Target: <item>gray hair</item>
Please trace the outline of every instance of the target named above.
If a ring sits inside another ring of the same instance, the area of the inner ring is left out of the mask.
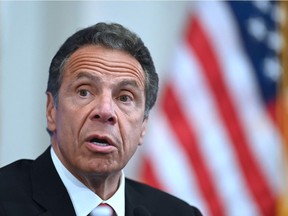
[[[147,118],[151,109],[154,105],[157,97],[158,87],[158,76],[156,72],[152,58],[148,49],[137,35],[121,25],[114,23],[110,24],[104,23],[99,23],[78,31],[67,39],[53,58],[50,65],[48,83],[46,92],[51,92],[57,107],[59,90],[62,82],[64,67],[67,60],[77,49],[86,45],[99,45],[105,47],[119,50],[128,53],[132,56],[139,62],[143,69],[145,74],[145,118]]]

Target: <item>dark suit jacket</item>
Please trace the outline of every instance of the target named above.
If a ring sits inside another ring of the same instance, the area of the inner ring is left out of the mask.
[[[34,216],[38,215],[45,216],[74,216],[75,212],[71,201],[67,191],[58,174],[55,168],[50,155],[50,148],[48,148],[41,156],[34,161],[30,160],[20,160],[0,169],[0,216]],[[178,199],[168,194],[132,180],[126,178],[125,189],[125,216],[132,216],[196,216],[201,215],[197,209]],[[134,213],[134,209],[142,205],[151,214],[139,213]]]

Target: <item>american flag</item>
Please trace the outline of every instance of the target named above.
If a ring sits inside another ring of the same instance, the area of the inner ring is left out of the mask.
[[[276,198],[281,187],[281,141],[280,134],[275,121],[275,109],[277,82],[280,75],[280,66],[278,55],[281,45],[281,39],[278,29],[280,11],[277,2],[261,1],[242,2],[228,1],[202,1],[189,3],[188,17],[183,37],[176,48],[174,57],[169,66],[165,83],[161,89],[157,106],[151,118],[150,127],[145,141],[143,165],[141,171],[141,177],[147,183],[167,191],[198,207],[205,216],[276,216]]]

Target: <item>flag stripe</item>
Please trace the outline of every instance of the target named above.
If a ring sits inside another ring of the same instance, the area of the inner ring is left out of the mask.
[[[187,45],[181,43],[176,53],[175,58],[171,67],[172,69],[173,84],[174,90],[177,94],[177,98],[180,103],[179,105],[183,110],[188,123],[192,125],[194,132],[197,136],[198,147],[199,147],[208,167],[211,172],[212,178],[219,195],[225,204],[225,215],[239,215],[239,207],[241,210],[241,215],[250,216],[254,216],[259,215],[257,209],[245,184],[243,176],[238,174],[240,168],[232,146],[231,145],[227,132],[219,114],[215,108],[216,104],[212,94],[205,79],[203,72],[195,55],[191,50],[186,49]],[[182,145],[179,143],[174,141],[174,145]],[[238,208],[235,208],[235,203],[237,203]]]
[[[274,108],[273,100],[269,101],[263,100],[263,90],[270,91],[259,87],[259,79],[264,82],[275,82],[265,73],[272,67],[266,68],[265,60],[259,52],[249,51],[253,56],[249,55],[243,45],[249,39],[249,49],[254,44],[262,50],[267,48],[269,44],[265,37],[259,38],[259,31],[255,31],[255,27],[262,25],[267,28],[262,35],[273,36],[275,32],[270,22],[274,4],[257,2],[241,3],[242,10],[238,11],[238,6],[231,10],[230,2],[204,2],[191,3],[192,15],[187,21],[188,27],[187,31],[176,50],[173,60],[169,66],[168,84],[163,86],[159,103],[157,107],[156,118],[152,124],[152,130],[147,133],[149,141],[146,145],[146,156],[152,166],[150,170],[158,182],[158,186],[198,207],[205,216],[237,216],[241,215],[250,216],[275,215],[275,195],[279,189],[281,174],[279,168],[280,149],[281,141],[275,124],[268,112]],[[254,63],[260,66],[256,77]],[[207,193],[212,187],[212,195]],[[269,54],[264,57],[271,60]],[[245,39],[240,32],[245,33]],[[212,203],[216,199],[218,203]]]
[[[153,111],[151,119],[158,123],[149,125],[144,147],[145,147],[147,160],[149,159],[150,163],[153,164],[153,175],[157,176],[157,179],[161,185],[161,188],[168,189],[166,190],[191,204],[195,205],[200,208],[204,215],[209,215],[206,213],[207,205],[203,198],[195,176],[195,172],[190,163],[187,157],[185,149],[181,148],[181,144],[177,140],[166,116],[162,109],[160,109],[159,105],[155,116]],[[150,183],[149,178],[147,183]]]
[[[143,157],[142,163],[142,168],[143,170],[141,174],[140,179],[145,182],[149,182],[149,184],[153,187],[163,190],[167,190],[167,188],[164,188],[163,184],[160,183],[157,177],[156,173],[154,169],[154,166],[152,165],[152,161],[145,157]]]
[[[279,170],[275,168],[275,164],[279,163],[280,154],[279,147],[281,142],[276,128],[268,112],[268,108],[274,106],[271,102],[263,104],[263,98],[259,92],[259,88],[257,78],[255,75],[253,66],[250,60],[247,56],[246,50],[242,46],[242,42],[239,36],[237,26],[233,15],[227,2],[219,3],[215,2],[208,5],[200,4],[197,8],[198,12],[198,16],[212,44],[222,70],[222,74],[230,94],[230,98],[233,103],[245,134],[249,145],[249,149],[257,162],[259,167],[263,173],[272,192],[279,181]],[[218,27],[214,22],[221,23],[221,32]],[[266,159],[269,154],[269,160]]]
[[[263,175],[249,149],[247,139],[241,125],[241,121],[239,120],[227,88],[221,74],[221,68],[214,53],[212,46],[202,28],[196,16],[190,22],[186,36],[186,40],[191,49],[195,52],[204,69],[202,70],[205,74],[211,90],[214,94],[220,114],[222,117],[230,136],[231,142],[235,149],[240,165],[245,176],[247,185],[248,185],[255,200],[258,204],[263,216],[264,215],[272,215],[274,212],[274,198],[265,180]],[[265,196],[261,196],[264,192]]]
[[[181,144],[181,147],[184,148],[191,165],[193,168],[197,177],[198,183],[200,187],[204,197],[208,203],[209,209],[212,215],[224,215],[223,209],[223,205],[217,193],[213,182],[205,161],[204,161],[197,145],[198,143],[191,127],[188,123],[184,114],[182,110],[179,106],[179,101],[175,98],[177,98],[171,85],[167,84],[167,85],[163,94],[162,102],[161,106],[169,121],[169,124]]]

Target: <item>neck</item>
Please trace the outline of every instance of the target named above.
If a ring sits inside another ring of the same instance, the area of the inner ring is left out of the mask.
[[[78,169],[74,169],[69,166],[69,165],[65,163],[65,161],[60,153],[60,150],[57,145],[52,145],[53,149],[58,158],[64,167],[81,182],[87,187],[100,197],[102,200],[106,200],[113,196],[113,195],[117,190],[120,184],[120,181],[122,173],[121,171],[111,172],[113,173],[107,172],[98,173],[89,171],[85,172]]]
[[[119,172],[115,174],[109,174],[109,176],[92,175],[81,177],[83,178],[77,178],[90,189],[99,196],[102,200],[106,200],[113,196],[113,195],[117,190],[119,188],[121,176],[121,172]]]

